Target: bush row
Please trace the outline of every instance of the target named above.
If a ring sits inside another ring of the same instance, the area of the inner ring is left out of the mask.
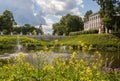
[[[68,35],[74,36],[75,35],[88,34],[94,34],[98,33],[98,30],[87,30],[83,31],[72,32]]]

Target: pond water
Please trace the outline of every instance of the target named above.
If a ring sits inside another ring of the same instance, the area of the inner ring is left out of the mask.
[[[103,51],[104,50],[98,52],[102,55],[102,59],[108,59],[108,62],[110,62],[106,65],[109,67],[116,68],[120,68],[120,51],[119,50],[115,51],[109,51],[105,50]],[[54,52],[50,53],[53,54],[54,54],[57,58],[60,53],[63,57],[68,57],[73,53],[71,52],[76,51],[78,55],[77,57],[81,57],[81,55],[84,56],[82,55],[87,55],[87,57],[91,57],[90,56],[95,54],[96,50],[88,51],[74,50],[67,50],[66,47],[63,47],[63,49],[59,48],[60,49],[55,49]],[[6,49],[2,50],[0,50],[0,57],[6,57],[10,55],[11,54],[13,56],[17,54],[18,53],[17,50],[13,49],[7,50],[9,49],[4,50]],[[41,50],[34,50],[30,49],[32,50],[28,49],[30,50],[22,50],[23,53],[29,54],[34,53],[39,53],[37,52]]]

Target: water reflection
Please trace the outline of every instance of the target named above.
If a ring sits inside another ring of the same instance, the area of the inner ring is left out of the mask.
[[[60,53],[64,58],[65,56],[65,58],[70,56],[73,51],[77,51],[75,52],[79,55],[76,56],[77,60],[79,58],[91,58],[91,55],[94,55],[96,51],[96,50],[89,51],[75,50],[69,50],[65,47],[63,46],[62,48],[58,48],[54,49],[53,50],[52,54],[55,54],[53,55],[57,57]],[[98,52],[102,55],[102,59],[104,60],[108,59],[108,60],[105,66],[108,67],[116,68],[120,68],[120,51],[105,51],[101,50]],[[15,53],[16,50],[12,50],[14,49],[10,50],[6,49],[8,50],[0,50],[0,55],[7,55]],[[27,51],[27,50],[23,52],[26,52],[27,54],[31,54],[31,51],[29,50],[32,50],[32,54],[33,52],[38,53],[36,52],[41,50],[43,49],[34,50],[30,49]],[[52,53],[46,52],[50,54],[49,55]],[[98,58],[97,56],[96,58]]]

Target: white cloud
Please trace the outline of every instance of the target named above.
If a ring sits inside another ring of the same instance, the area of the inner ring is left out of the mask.
[[[84,1],[80,0],[36,0],[36,2],[42,10],[42,13],[45,15],[64,15],[68,13],[72,13],[71,10],[78,8],[78,5],[82,5],[83,8],[83,6],[82,2]],[[79,8],[77,12],[78,13],[79,12],[80,14]]]
[[[49,19],[45,18],[47,24],[50,25],[54,23],[55,22],[51,19]]]
[[[81,8],[85,8],[84,7],[83,3],[81,6],[80,4]]]
[[[41,15],[37,15],[37,12],[35,15],[34,11],[34,7],[35,5],[33,1],[31,0],[11,0],[13,1],[9,0],[5,0],[7,1],[0,0],[0,13],[3,14],[1,13],[7,9],[13,12],[13,13],[15,19],[18,24],[23,25],[27,23],[30,24],[34,25],[42,23],[45,24],[45,20],[44,19]]]
[[[44,25],[42,26],[44,34],[52,34],[53,29],[52,31],[52,25]]]
[[[79,5],[84,2],[83,1],[83,0],[76,0],[78,6]]]
[[[37,25],[41,24],[46,25],[45,29],[48,31],[50,29],[52,29],[52,24],[58,21],[62,16],[68,14],[66,13],[74,14],[80,16],[81,16],[81,14],[79,8],[79,7],[84,8],[83,1],[84,0],[11,0],[13,1],[9,0],[5,0],[7,1],[0,0],[0,12],[2,12],[6,9],[7,9],[13,12],[15,19],[18,23],[18,24],[22,24],[22,25],[26,23],[31,24],[36,26]]]
[[[75,8],[71,10],[71,13],[75,15],[81,16],[81,13],[80,13],[78,8]]]

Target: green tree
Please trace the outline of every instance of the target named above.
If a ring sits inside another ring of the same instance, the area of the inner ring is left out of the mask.
[[[2,16],[0,16],[0,31],[2,31]]]
[[[56,34],[60,35],[66,34],[67,35],[71,32],[73,32],[83,30],[83,23],[82,18],[75,15],[72,15],[68,14],[64,16],[60,19],[60,22],[53,24],[53,31],[54,29],[53,34],[58,33]]]
[[[84,16],[84,22],[90,21],[89,20],[89,16],[93,13],[92,10],[90,10],[86,12]]]
[[[66,31],[66,30],[64,26],[63,27],[60,23],[56,23],[54,24],[53,25],[53,30],[54,28],[53,34],[56,35],[54,34],[63,35]]]
[[[106,33],[109,33],[109,30],[112,29],[113,25],[115,22],[114,17],[115,19],[116,11],[116,4],[120,1],[118,0],[92,0],[95,1],[99,4],[97,5],[100,5],[100,15],[102,20],[102,24],[105,28],[106,29]]]
[[[0,29],[1,31],[6,30],[7,30],[8,34],[12,31],[14,23],[15,22],[14,19],[13,15],[11,11],[5,10],[1,16],[0,17]]]
[[[120,14],[120,1],[118,1],[116,7],[117,8],[115,8],[117,13]]]
[[[36,31],[37,34],[42,32],[41,31],[39,28],[35,28],[35,27],[29,24],[25,24],[24,26],[16,27],[15,26],[13,30],[14,32],[14,33],[18,34],[22,33],[24,35],[31,33],[34,31]]]

